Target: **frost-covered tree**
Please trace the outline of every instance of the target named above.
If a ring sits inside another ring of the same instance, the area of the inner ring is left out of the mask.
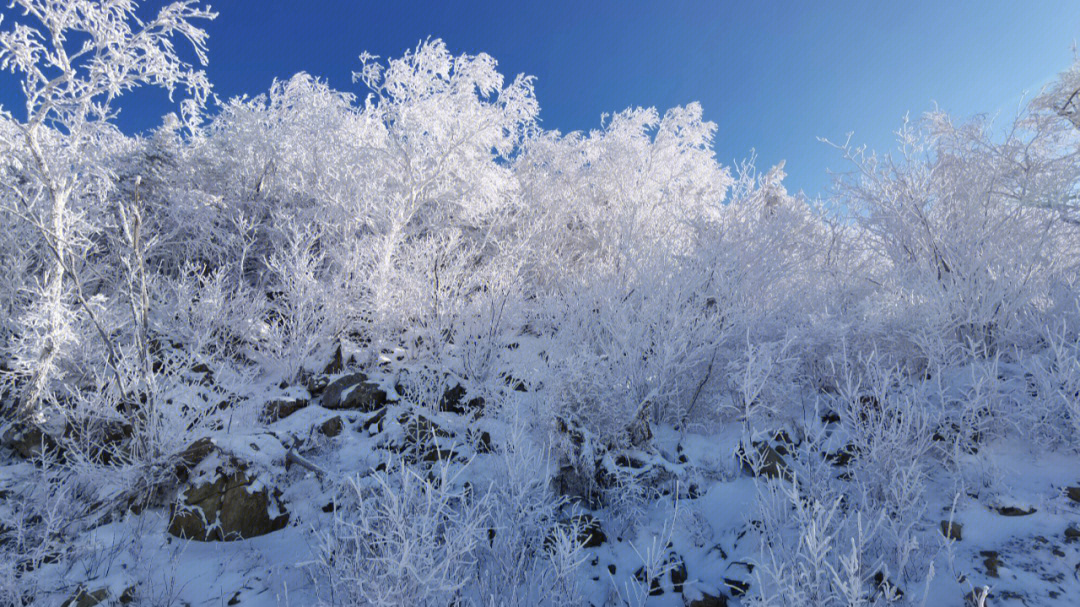
[[[485,54],[453,56],[441,40],[424,42],[414,50],[383,65],[367,53],[361,57],[362,67],[355,77],[372,91],[366,102],[364,118],[378,126],[371,141],[376,179],[369,180],[360,196],[360,214],[373,237],[373,255],[370,259],[370,307],[375,319],[392,320],[391,310],[415,321],[438,320],[446,301],[439,301],[438,290],[459,280],[439,268],[456,265],[455,258],[492,260],[503,243],[501,236],[507,231],[506,222],[524,202],[507,161],[517,153],[524,138],[533,131],[538,110],[531,78],[520,75],[506,85],[494,59]],[[398,273],[412,264],[414,271],[429,268],[421,282],[403,285]],[[401,286],[414,286],[423,291],[412,291]]]
[[[49,390],[60,354],[78,337],[72,333],[72,300],[90,318],[107,347],[110,365],[121,385],[118,355],[74,268],[72,244],[79,239],[74,200],[95,189],[104,189],[108,168],[92,162],[101,152],[95,149],[113,135],[109,120],[115,115],[115,99],[125,92],[145,84],[163,87],[172,93],[179,86],[192,96],[183,109],[190,116],[207,96],[210,86],[204,74],[179,56],[172,42],[177,36],[189,40],[200,62],[205,63],[206,33],[193,23],[216,16],[193,0],[184,0],[166,5],[149,21],[139,17],[135,0],[80,0],[59,2],[47,0],[19,0],[11,4],[22,11],[0,35],[0,67],[19,76],[25,104],[25,119],[13,122],[14,128],[6,129],[0,146],[27,179],[4,183],[12,190],[15,214],[36,231],[50,260],[44,265],[39,316],[26,321],[34,336],[21,360],[30,377],[21,394],[21,408],[30,415]]]

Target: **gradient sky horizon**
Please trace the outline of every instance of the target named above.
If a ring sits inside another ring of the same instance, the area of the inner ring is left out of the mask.
[[[205,26],[210,34],[209,76],[220,98],[264,93],[273,81],[304,71],[326,80],[337,89],[363,94],[350,78],[362,51],[395,58],[427,37],[442,38],[453,53],[489,53],[508,79],[521,72],[535,76],[543,127],[565,132],[598,128],[601,114],[636,106],[668,108],[694,101],[702,102],[706,118],[719,124],[715,147],[720,162],[730,166],[756,150],[761,170],[786,158],[787,188],[814,196],[827,191],[830,171],[846,169],[839,153],[817,139],[841,141],[852,131],[852,142],[883,152],[893,149],[893,135],[907,112],[914,118],[937,105],[961,119],[983,112],[1009,120],[1025,92],[1032,94],[1072,62],[1072,45],[1080,36],[1080,2],[1037,0],[866,2],[832,0],[820,2],[633,2],[557,0],[539,3],[499,2],[420,2],[230,0],[211,4],[221,15]],[[161,91],[141,90],[122,98],[119,125],[130,134],[159,126],[162,115],[175,109]],[[23,114],[15,76],[0,73],[0,105],[18,116]],[[164,3],[150,1],[142,7],[151,12]]]

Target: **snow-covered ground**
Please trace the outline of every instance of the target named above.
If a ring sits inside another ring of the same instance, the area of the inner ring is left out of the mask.
[[[515,461],[529,439],[498,418],[413,405],[395,397],[390,376],[367,384],[387,388],[388,402],[345,409],[323,407],[325,399],[302,388],[266,388],[269,402],[284,397],[311,402],[254,431],[221,430],[209,435],[213,448],[158,505],[117,511],[71,536],[71,558],[44,559],[31,574],[49,602],[62,602],[83,588],[92,594],[106,589],[110,600],[152,605],[302,605],[343,602],[333,591],[348,570],[332,562],[333,535],[355,520],[356,503],[349,500],[350,487],[375,486],[378,478],[398,488],[405,469],[455,488],[471,487],[473,501],[508,499],[493,487],[519,482],[523,471],[544,492],[557,493],[555,456],[541,447]],[[601,499],[551,502],[544,547],[561,524],[573,535],[570,601],[586,605],[739,605],[793,590],[783,585],[784,575],[799,571],[805,592],[813,592],[815,575],[840,577],[850,524],[840,522],[871,487],[860,481],[858,455],[844,462],[825,456],[847,431],[843,422],[827,415],[821,420],[788,426],[756,446],[772,445],[770,459],[751,464],[739,458],[746,436],[740,424],[729,424],[712,433],[680,431],[669,425],[654,426],[647,443],[599,458],[620,478],[608,482]],[[927,463],[916,517],[904,519],[914,558],[905,571],[889,572],[887,582],[904,604],[968,605],[973,592],[989,589],[986,605],[1075,605],[1080,593],[1080,488],[1080,468],[1073,450],[1002,439],[979,444],[950,465]],[[170,532],[172,507],[188,488],[213,480],[239,462],[252,481],[243,492],[269,491],[268,509],[290,515],[285,526],[259,536],[228,541],[195,541]],[[14,521],[27,487],[42,482],[46,469],[5,449],[0,476],[0,520]],[[498,513],[486,502],[479,542],[470,548],[469,574],[479,577],[494,550]],[[859,521],[885,542],[889,520]],[[458,597],[479,598],[476,580],[465,580]],[[340,432],[323,435],[327,420],[341,419]],[[523,402],[537,396],[507,389],[506,396]],[[884,585],[861,594],[872,601],[887,592]],[[951,520],[959,538],[947,540],[942,531]],[[778,542],[806,551],[793,559]],[[829,437],[815,441],[805,438],[817,428]],[[533,560],[555,560],[549,552],[537,551]],[[816,501],[826,495],[841,496],[836,504]],[[325,383],[356,376],[341,372]],[[830,480],[800,478],[824,472]],[[830,540],[817,547],[808,545],[816,537]],[[537,547],[522,540],[520,550]],[[95,491],[85,486],[81,500]],[[53,499],[77,499],[68,493]]]

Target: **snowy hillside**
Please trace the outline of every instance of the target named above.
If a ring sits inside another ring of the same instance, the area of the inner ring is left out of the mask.
[[[362,55],[352,93],[301,73],[257,96],[217,101],[201,68],[207,40],[199,25],[215,15],[193,0],[170,4],[151,20],[135,18],[133,2],[19,0],[0,26],[0,66],[26,99],[25,120],[0,110],[0,547],[0,605],[500,605],[690,606],[789,605],[1072,606],[1080,604],[1080,108],[1080,62],[1030,101],[1005,135],[983,120],[962,124],[939,112],[902,126],[893,155],[837,145],[850,167],[826,201],[790,193],[783,168],[720,165],[701,106],[626,109],[584,134],[544,130],[531,77],[504,78],[489,55],[454,55],[437,39],[389,61]],[[174,91],[179,111],[146,136],[125,136],[111,122],[125,92],[145,85]]]

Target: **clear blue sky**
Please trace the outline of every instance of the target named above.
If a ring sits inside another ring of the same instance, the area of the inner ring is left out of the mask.
[[[828,185],[827,168],[844,168],[837,154],[816,138],[840,139],[853,130],[855,142],[887,150],[905,112],[916,115],[938,104],[961,117],[981,112],[1012,114],[1023,91],[1033,91],[1072,62],[1071,46],[1080,36],[1080,2],[1038,0],[976,1],[683,2],[583,1],[503,2],[333,1],[230,0],[212,3],[221,16],[210,24],[210,77],[220,97],[263,93],[272,81],[303,70],[326,79],[336,88],[360,92],[349,78],[361,51],[395,57],[427,36],[443,38],[453,52],[487,52],[496,58],[504,75],[534,74],[544,127],[568,131],[598,127],[600,114],[636,105],[664,108],[697,100],[703,104],[706,118],[719,124],[716,151],[726,165],[756,149],[763,168],[787,158],[788,188],[818,194]],[[143,92],[124,98],[121,125],[128,133],[155,126],[169,107],[163,94]],[[0,103],[13,110],[14,79],[0,74]]]

